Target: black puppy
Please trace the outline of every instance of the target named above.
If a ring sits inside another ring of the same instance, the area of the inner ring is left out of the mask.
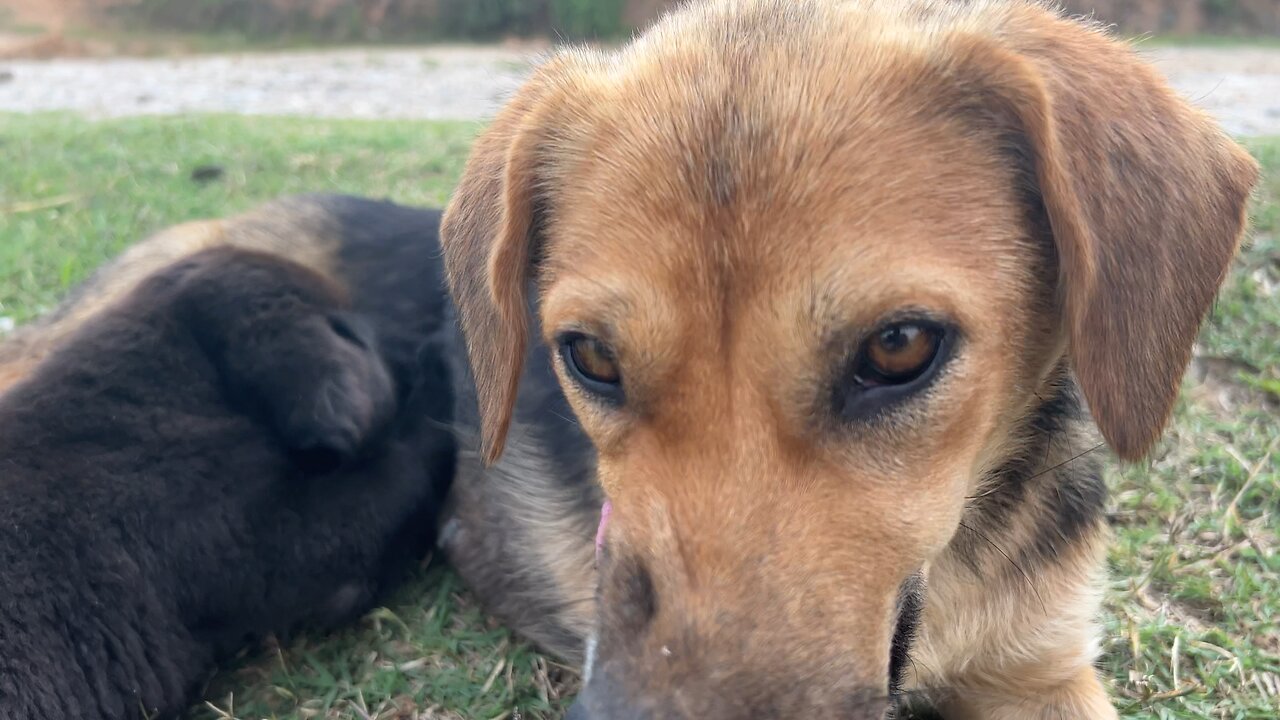
[[[368,608],[434,540],[436,511],[452,473],[455,449],[446,429],[452,405],[448,377],[432,339],[442,319],[432,212],[384,213],[391,205],[320,197],[291,207],[328,206],[340,232],[328,276],[281,257],[278,248],[244,249],[245,242],[187,255],[151,274],[57,343],[16,385],[0,390],[0,719],[166,717],[182,711],[218,661],[264,634],[341,621]],[[412,277],[416,294],[402,291]]]

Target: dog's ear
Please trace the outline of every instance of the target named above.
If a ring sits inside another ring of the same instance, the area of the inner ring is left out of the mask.
[[[528,290],[541,208],[540,193],[544,188],[552,144],[552,118],[560,106],[552,100],[561,62],[553,61],[539,70],[504,108],[474,145],[461,180],[443,216],[441,234],[448,283],[458,311],[477,392],[483,462],[491,465],[501,454],[512,412],[528,340]]]
[[[1122,459],[1143,457],[1158,438],[1171,413],[1201,323],[1231,263],[1245,227],[1248,200],[1259,171],[1256,162],[1209,119],[1175,94],[1161,77],[1126,46],[1093,29],[1036,7],[1014,5],[1000,39],[960,37],[947,60],[950,91],[963,93],[969,110],[980,109],[995,126],[1008,121],[1014,135],[1003,140],[1028,162],[1027,173],[1051,229],[1059,263],[1059,298],[1070,360],[1101,434]]]

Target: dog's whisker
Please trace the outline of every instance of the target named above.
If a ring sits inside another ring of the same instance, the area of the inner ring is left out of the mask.
[[[1053,466],[1037,472],[1025,478],[1025,480],[1033,480],[1058,470],[1096,451],[1105,447],[1105,443],[1099,443],[1076,455]],[[966,501],[982,500],[998,493],[1004,488],[1000,482],[993,482],[989,488],[980,493],[965,496]]]
[[[1048,468],[1029,476],[1028,480],[1036,479],[1050,473],[1062,468],[1106,446],[1105,442],[1097,444],[1086,450],[1068,459]]]

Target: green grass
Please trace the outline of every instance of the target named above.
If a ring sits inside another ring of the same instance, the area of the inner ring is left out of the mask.
[[[432,206],[442,204],[461,168],[477,126],[463,123],[363,122],[305,122],[268,118],[203,117],[196,119],[140,119],[96,124],[57,114],[4,117],[0,122],[0,314],[21,322],[53,305],[64,289],[132,241],[176,221],[234,213],[283,192],[344,191]],[[193,170],[202,166],[222,167],[222,178],[203,184],[190,179]]]
[[[1201,337],[1199,368],[1188,377],[1174,425],[1151,462],[1110,472],[1115,540],[1110,558],[1113,579],[1107,597],[1104,667],[1125,717],[1152,720],[1204,718],[1275,718],[1280,710],[1280,592],[1280,391],[1280,138],[1251,144],[1269,171],[1257,203],[1255,242],[1241,257]],[[128,243],[169,223],[237,211],[280,193],[309,190],[347,191],[421,204],[441,204],[460,171],[475,125],[408,122],[379,123],[216,117],[89,122],[60,115],[0,117],[0,315],[22,322],[50,307],[64,290]],[[209,705],[192,711],[192,718],[466,718],[557,717],[563,695],[573,691],[573,673],[538,655],[484,618],[450,572],[426,567],[384,607],[337,634],[305,636],[284,647],[265,647],[210,684]],[[194,167],[220,165],[223,177],[203,184],[190,179]]]

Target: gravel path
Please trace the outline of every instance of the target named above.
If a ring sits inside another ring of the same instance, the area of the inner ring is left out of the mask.
[[[68,59],[0,62],[0,111],[72,110],[99,117],[206,112],[364,118],[478,119],[491,116],[527,73],[536,55],[495,48],[434,47],[423,49],[390,49],[208,55],[169,59]]]
[[[477,47],[433,47],[417,49],[383,49],[197,56],[177,59],[70,59],[0,62],[0,111],[74,110],[93,117],[210,112],[373,118],[480,119],[490,117],[528,72],[535,55],[517,50]],[[1144,51],[1186,96],[1220,118],[1229,131],[1243,135],[1280,134],[1280,48],[1149,48]]]
[[[1280,134],[1280,48],[1273,47],[1257,48],[1149,48],[1144,53],[1171,81],[1174,86],[1196,104],[1217,117],[1230,133],[1248,136]]]

